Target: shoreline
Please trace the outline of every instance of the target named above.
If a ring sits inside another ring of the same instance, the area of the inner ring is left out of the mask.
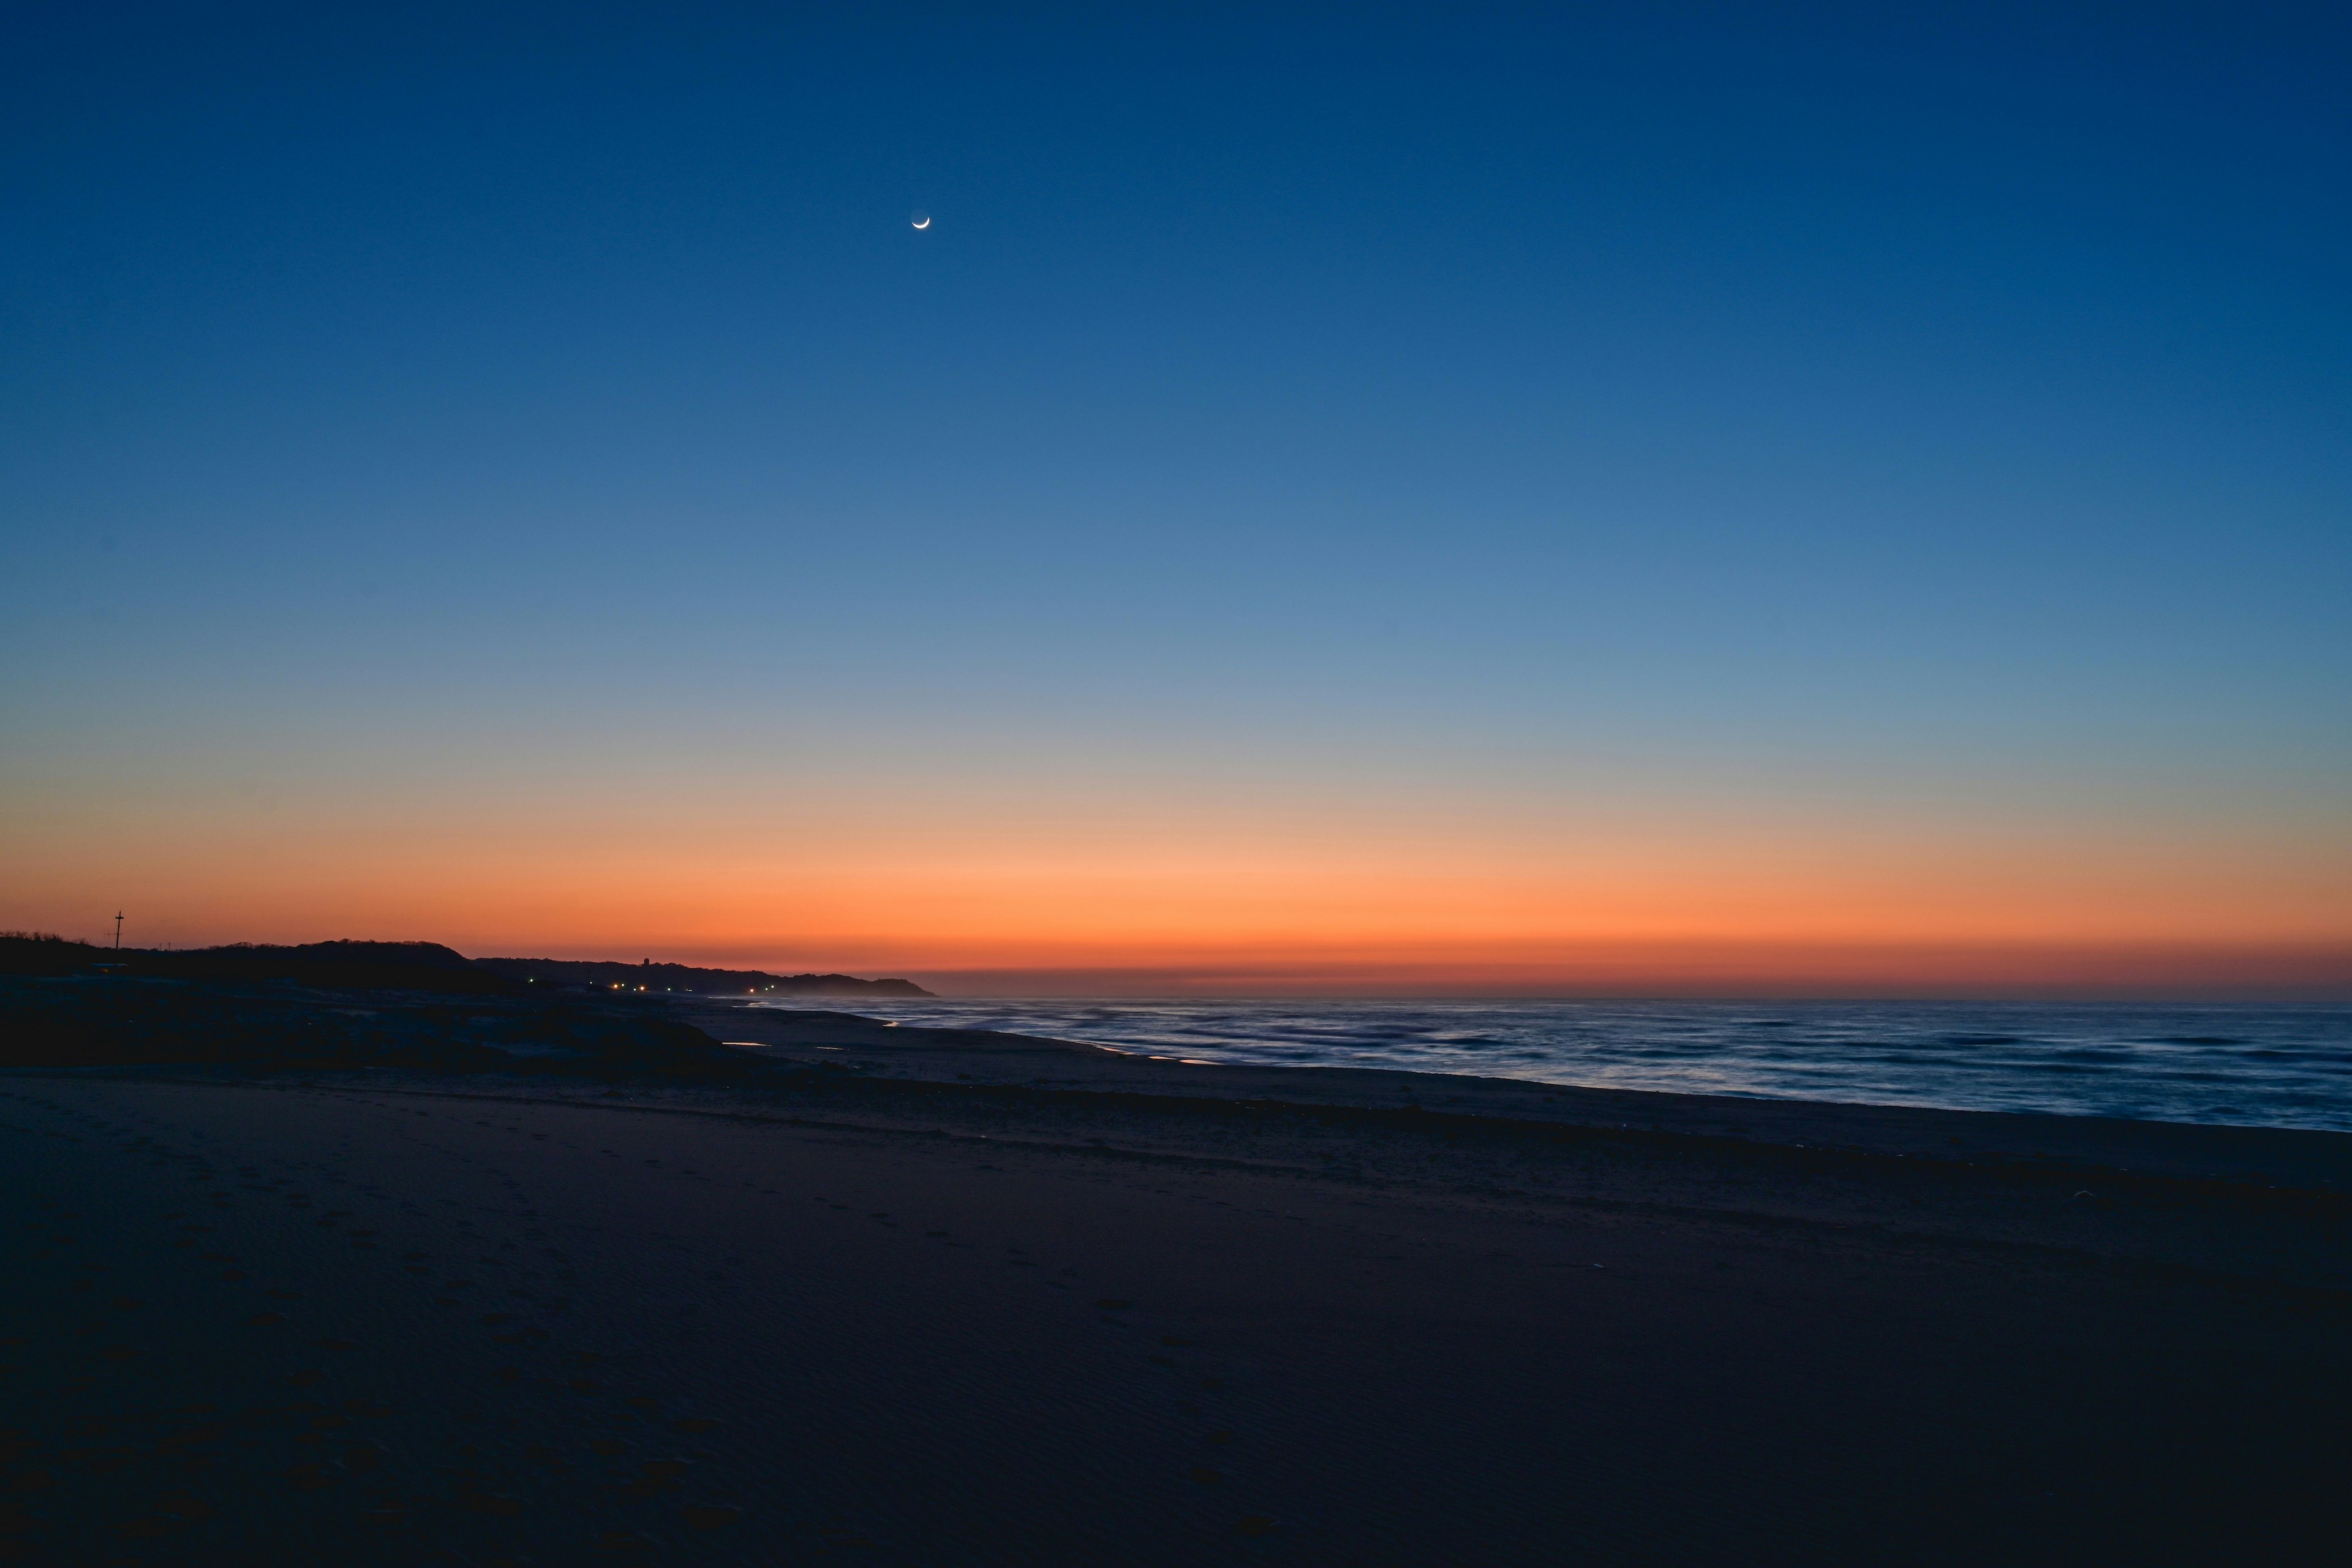
[[[726,1075],[189,1063],[0,1071],[0,1249],[8,1539],[26,1562],[184,1563],[625,1561],[652,1564],[1193,1563],[2137,1563],[2274,1560],[2352,1525],[2339,1487],[2352,1369],[2352,1207],[2335,1178],[2345,1136],[1654,1095],[1359,1069],[1187,1068],[1038,1037],[886,1027],[854,1015],[767,1013],[762,1070]],[[747,1038],[740,1009],[715,1008],[720,1038]]]
[[[854,1071],[891,1081],[1119,1094],[1533,1124],[1541,1128],[1707,1139],[1827,1152],[2085,1172],[2334,1193],[2352,1193],[2352,1133],[2331,1131],[1593,1088],[1399,1068],[1227,1064],[1185,1060],[1044,1037],[907,1025],[838,1011],[672,1002],[677,1016],[733,1047],[753,1047],[760,1059]]]
[[[2305,1005],[2186,1008],[2152,1002],[2063,1005],[2020,1002],[1825,999],[1778,1005],[1714,1001],[1371,1000],[934,998],[920,1002],[758,1001],[847,1009],[906,1026],[1004,1031],[1097,1043],[1124,1052],[1239,1065],[1367,1068],[1653,1092],[2352,1132],[2352,1009]]]

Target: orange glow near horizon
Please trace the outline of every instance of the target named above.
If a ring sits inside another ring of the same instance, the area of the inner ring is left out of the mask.
[[[835,806],[768,815],[765,829],[646,828],[624,812],[380,816],[364,833],[327,810],[222,825],[63,812],[13,850],[0,921],[94,936],[118,903],[132,909],[131,941],[179,944],[358,936],[439,940],[469,953],[664,959],[737,967],[927,975],[937,989],[979,992],[1456,994],[2352,993],[2352,855],[2304,831],[2220,837],[1988,823],[1970,830],[1816,816],[1710,823],[1622,811],[1581,822],[1502,813],[1473,831],[1433,832],[1426,815],[1182,816],[948,817]],[[685,821],[761,820],[735,811]]]

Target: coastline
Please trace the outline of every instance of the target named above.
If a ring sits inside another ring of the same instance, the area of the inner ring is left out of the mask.
[[[27,1562],[499,1562],[773,1563],[2194,1563],[2275,1559],[2347,1527],[2340,1409],[2352,1392],[2352,1223],[2342,1134],[1646,1094],[1353,1068],[1190,1067],[1039,1037],[889,1026],[849,1014],[671,1003],[643,1014],[698,1025],[765,1067],[734,1074],[179,1063],[0,1071],[0,1302],[11,1508],[0,1534]]]
[[[748,997],[740,993],[711,999],[841,1008],[905,1026],[999,1031],[1091,1042],[1121,1050],[1239,1065],[1361,1067],[1657,1092],[2352,1131],[2352,1007],[2338,1005],[1866,998],[1796,999],[1359,997],[954,997],[824,1001]]]
[[[674,1005],[680,1017],[728,1044],[755,1046],[762,1058],[821,1069],[828,1064],[893,1081],[1292,1105],[1334,1110],[1464,1118],[1590,1131],[1723,1140],[1787,1149],[2084,1172],[2352,1194],[2352,1132],[1574,1087],[1517,1079],[1368,1068],[1240,1065],[1186,1061],[1039,1037],[998,1032],[899,1026],[851,1013],[698,1002]]]

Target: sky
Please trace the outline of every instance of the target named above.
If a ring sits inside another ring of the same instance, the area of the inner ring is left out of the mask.
[[[46,7],[0,56],[0,921],[143,944],[409,937],[493,952],[894,973],[958,993],[2352,994],[2352,20],[2335,7]]]

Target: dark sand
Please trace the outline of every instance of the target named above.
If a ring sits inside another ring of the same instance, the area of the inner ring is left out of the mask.
[[[2346,1536],[2352,1315],[2348,1137],[1585,1092],[1394,1074],[1181,1067],[1042,1042],[883,1027],[835,1015],[712,1013],[711,1031],[779,1059],[835,1063],[779,1086],[619,1089],[577,1079],[94,1072],[0,1074],[0,1553],[67,1563],[1502,1563],[2337,1562]]]

